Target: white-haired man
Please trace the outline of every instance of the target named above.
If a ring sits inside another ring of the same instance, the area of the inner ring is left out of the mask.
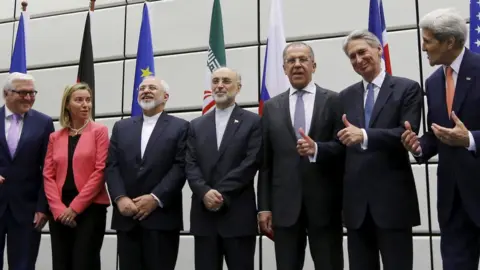
[[[151,270],[156,269],[175,270],[179,244],[179,232],[183,229],[182,202],[182,189],[186,180],[184,171],[186,139],[189,125],[187,121],[168,114],[164,111],[165,105],[169,97],[168,86],[165,82],[154,77],[145,77],[139,87],[138,102],[142,109],[143,115],[121,120],[115,123],[112,133],[106,171],[106,179],[111,198],[114,203],[114,210],[112,220],[112,229],[117,230],[117,237],[121,270]]]
[[[420,23],[423,40],[422,48],[427,54],[431,66],[441,65],[426,81],[425,85],[428,105],[428,131],[420,139],[410,128],[410,123],[405,124],[407,131],[402,135],[402,140],[406,148],[416,156],[418,161],[423,162],[438,154],[437,189],[438,199],[437,203],[438,217],[441,233],[441,251],[443,262],[443,270],[457,270],[478,269],[480,249],[480,213],[479,209],[480,201],[480,105],[480,83],[479,79],[480,63],[480,56],[465,48],[465,44],[467,37],[467,27],[465,21],[456,11],[449,9],[440,9],[431,12],[424,16]]]
[[[32,109],[37,92],[35,88],[34,79],[31,75],[19,73],[10,73],[3,88],[4,106],[0,108],[0,131],[4,133],[0,138],[0,248],[0,267],[3,266],[5,235],[7,235],[8,265],[10,269],[21,269],[34,270],[40,242],[40,232],[47,220],[48,208],[44,191],[42,171],[50,133],[54,131],[53,120],[48,116]]]

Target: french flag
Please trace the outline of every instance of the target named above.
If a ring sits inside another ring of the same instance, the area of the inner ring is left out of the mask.
[[[287,90],[290,85],[288,79],[283,70],[283,51],[286,45],[283,23],[282,6],[281,0],[271,0],[269,29],[265,54],[262,81],[259,106],[259,114],[262,115],[264,102],[273,97]]]
[[[387,73],[392,74],[388,43],[387,40],[387,35],[386,26],[383,8],[382,0],[370,0],[369,17],[369,23],[368,30],[373,33],[377,36],[381,43],[383,48],[382,63],[383,67]]]

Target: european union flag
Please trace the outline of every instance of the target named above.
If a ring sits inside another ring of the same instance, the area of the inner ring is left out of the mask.
[[[142,113],[142,110],[137,101],[139,86],[142,81],[144,77],[151,76],[155,75],[155,70],[153,52],[150,24],[149,19],[149,15],[147,3],[145,3],[143,7],[143,12],[138,44],[136,65],[135,72],[134,86],[132,100],[131,117],[143,114]]]
[[[470,0],[470,45],[469,47],[471,51],[478,53],[480,53],[480,0]]]
[[[10,73],[17,72],[27,74],[26,54],[25,35],[24,16],[22,11],[20,18],[18,28],[17,30],[15,44],[11,60],[10,67]]]

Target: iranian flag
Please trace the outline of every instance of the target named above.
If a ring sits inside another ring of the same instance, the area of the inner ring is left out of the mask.
[[[211,84],[211,76],[212,72],[218,68],[226,65],[225,45],[223,31],[222,14],[221,9],[220,0],[214,0],[212,11],[210,28],[209,43],[209,47],[207,59],[206,72],[206,87],[204,93],[203,101],[202,114],[204,114],[212,110],[215,106],[215,102],[212,95]]]

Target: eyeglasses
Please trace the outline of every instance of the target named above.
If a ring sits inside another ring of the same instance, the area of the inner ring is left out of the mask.
[[[24,98],[25,97],[28,95],[31,97],[35,97],[36,96],[38,92],[36,90],[32,91],[20,90],[21,91],[15,90],[10,90],[13,92],[18,94],[19,96]]]

